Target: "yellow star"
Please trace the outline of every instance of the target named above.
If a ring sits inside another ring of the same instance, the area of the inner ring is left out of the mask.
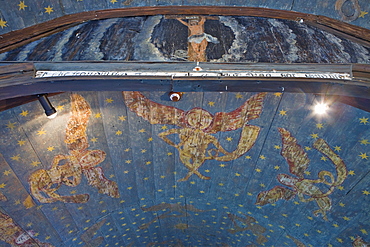
[[[257,168],[254,170],[259,173],[262,171],[261,169]]]
[[[347,221],[351,220],[350,219],[349,217],[345,216],[342,218]]]
[[[152,162],[151,161],[147,161],[146,164],[146,165],[150,165]]]
[[[368,123],[368,119],[370,118],[361,117],[363,118],[359,118],[360,122],[360,123],[367,124]]]
[[[350,170],[348,173],[348,175],[353,175],[351,176],[355,175],[355,172],[352,170]]]
[[[40,135],[45,135],[46,133],[46,131],[45,130],[41,130],[37,132],[37,135],[42,136]]]
[[[128,174],[130,172],[126,170],[125,169],[124,174]]]
[[[364,145],[370,144],[370,143],[367,139],[363,139],[359,142]]]
[[[140,129],[139,132],[141,133],[145,133],[147,131],[144,129]]]
[[[309,235],[310,234],[304,233],[304,236],[308,237]]]
[[[224,186],[224,184],[222,183],[217,184],[220,186]]]
[[[123,151],[128,152],[130,151],[130,148],[127,148]]]
[[[242,175],[238,173],[235,173],[235,177],[236,176],[238,177]]]
[[[27,7],[29,6],[25,5],[24,1],[20,1],[19,5],[18,3],[19,9],[20,10],[25,10],[26,6]]]
[[[6,25],[7,21],[4,21],[1,17],[0,22],[0,27],[2,27],[2,29],[7,26],[7,23]]]
[[[368,159],[368,157],[366,153],[361,153],[359,156],[363,159]]]
[[[342,186],[338,186],[338,189],[342,191],[343,189],[344,191],[344,187]]]
[[[280,112],[279,110],[279,115],[283,116],[287,115],[286,112],[288,111],[282,110]]]
[[[51,237],[50,236],[46,236],[45,239],[45,240],[49,240]]]
[[[337,241],[341,243],[343,243],[343,240],[339,238],[337,238]]]
[[[20,159],[20,154],[17,155],[13,156],[12,155],[11,159],[17,161],[21,160]]]
[[[281,97],[282,93],[281,92],[277,92],[273,94],[277,97]]]
[[[64,106],[62,105],[58,105],[56,108],[57,111],[61,111],[64,110]]]
[[[335,228],[339,227],[339,225],[335,223],[331,226],[337,227]]]
[[[49,14],[54,11],[52,6],[51,8],[49,4],[49,6],[44,8],[45,9],[45,13],[48,13]]]
[[[234,96],[238,99],[244,98],[243,97],[243,95],[239,93],[238,93]]]
[[[130,164],[132,161],[133,160],[126,160],[125,163]]]
[[[227,166],[224,164],[220,164],[219,166],[223,168],[223,167]]]
[[[211,101],[209,102],[208,103],[209,106],[214,106],[215,104],[215,102]]]
[[[280,168],[281,167],[277,165],[275,166],[274,167],[275,170],[279,170]]]
[[[164,126],[161,127],[162,130],[166,130],[168,127],[164,125]]]
[[[153,140],[153,138],[151,136],[149,139],[148,137],[148,142],[154,141]]]
[[[318,134],[312,133],[314,134],[310,134],[311,137],[315,139],[318,138]]]
[[[98,140],[99,139],[95,137],[90,140],[95,143],[98,141]]]
[[[126,121],[126,116],[122,116],[124,115],[120,116],[117,118],[121,121]]]
[[[340,146],[336,146],[335,145],[334,150],[339,152],[340,150],[341,152],[341,147]]]
[[[122,135],[123,132],[120,130],[118,130],[118,132],[117,130],[115,134],[118,135]]]
[[[274,145],[274,148],[278,150],[282,148],[278,145]]]
[[[195,184],[195,181],[193,181],[189,182],[193,185]]]
[[[6,184],[5,183],[1,183],[3,184],[0,184],[0,189],[1,189],[5,188]]]
[[[97,113],[93,116],[96,118],[101,118],[101,113]]]
[[[204,191],[200,191],[200,193],[206,193]]]
[[[260,157],[260,159],[265,160],[267,158],[263,155],[260,155],[259,159]]]
[[[172,152],[168,152],[167,155],[170,156],[174,154]]]
[[[367,235],[368,234],[366,230],[367,229],[360,229],[360,230],[362,233]]]
[[[306,151],[310,151],[311,149],[311,147],[306,146],[305,149]]]
[[[245,156],[245,159],[251,159],[251,156],[247,155],[249,156]]]
[[[323,128],[323,124],[321,123],[317,123],[316,126],[318,129],[322,129]]]
[[[108,98],[104,100],[108,103],[112,103],[114,100],[112,98]]]
[[[56,148],[54,146],[50,146],[46,149],[49,151],[52,151]]]
[[[262,182],[260,185],[261,187],[265,187],[265,186]]]
[[[322,161],[327,161],[327,158],[323,156],[321,158]]]
[[[34,223],[30,222],[27,224],[27,227],[31,227],[33,224]]]
[[[207,169],[204,171],[208,173],[211,171]]]
[[[362,191],[364,195],[369,195],[370,193],[369,191],[365,190],[363,191]]]
[[[78,192],[75,190],[73,190],[69,193],[72,194],[76,194]]]
[[[319,233],[321,233],[323,232],[319,230],[315,230]]]
[[[295,225],[298,227],[300,227],[300,224],[296,223]]]
[[[229,141],[229,142],[233,140],[233,138],[231,137],[227,137],[226,140]]]
[[[21,203],[21,201],[19,200],[15,200],[14,205],[20,205]]]
[[[13,130],[15,127],[16,122],[12,123],[9,121],[7,125],[6,124],[7,128],[8,128]]]
[[[36,167],[40,164],[42,164],[38,161],[34,161],[29,165],[31,165],[35,167]]]
[[[148,151],[146,149],[142,149],[141,152],[142,153],[146,153]]]
[[[26,110],[25,112],[24,110],[18,115],[24,116],[24,117],[28,115],[30,113]]]
[[[21,146],[25,144],[27,142],[23,140],[19,140],[21,141],[18,141],[18,145]]]
[[[110,2],[114,4],[115,2],[116,4],[117,0],[111,0]]]
[[[6,176],[9,176],[7,175],[11,174],[11,170],[6,170],[2,173]]]
[[[303,172],[307,175],[311,175],[310,171],[305,171]]]
[[[250,192],[248,192],[247,195],[251,196],[254,195]]]
[[[340,206],[343,207],[346,205],[343,203],[339,203]]]
[[[361,12],[359,16],[360,18],[364,18],[366,14],[367,14],[369,13],[365,11],[361,11]]]

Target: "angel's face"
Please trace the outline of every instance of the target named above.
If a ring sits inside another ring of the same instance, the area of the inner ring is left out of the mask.
[[[210,126],[211,123],[213,119],[212,115],[208,112],[202,109],[198,108],[195,108],[187,112],[186,117],[186,119],[185,119],[190,127],[198,129],[205,129]]]

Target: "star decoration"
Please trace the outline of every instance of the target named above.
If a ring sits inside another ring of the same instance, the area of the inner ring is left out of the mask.
[[[46,131],[45,130],[41,130],[37,132],[37,135],[42,136],[40,135],[45,135],[46,133]]]
[[[321,123],[317,123],[316,126],[316,128],[321,129],[323,128],[323,124]]]
[[[19,146],[21,146],[25,144],[27,142],[23,140],[19,140],[18,143]]]
[[[1,17],[0,22],[0,27],[2,27],[2,29],[7,26],[7,21],[4,21]]]
[[[363,139],[359,142],[363,145],[365,145],[370,144],[370,143],[367,139]]]
[[[305,148],[306,151],[309,151],[313,148],[307,146]]]
[[[361,123],[365,124],[369,123],[368,119],[370,118],[361,117],[363,118],[359,118],[360,122]]]
[[[148,151],[146,149],[142,149],[141,152],[142,153],[146,153]]]
[[[251,156],[247,155],[246,157],[245,155],[245,159],[251,159]]]
[[[235,172],[235,176],[240,177],[241,175],[242,174],[236,173]]]
[[[130,148],[127,148],[123,151],[128,152],[130,151]]]
[[[117,118],[121,121],[126,121],[126,116],[122,116],[124,115],[120,116]]]
[[[147,131],[144,129],[140,129],[139,132],[141,133],[145,133]]]
[[[233,138],[231,137],[227,137],[226,140],[229,141],[229,142],[233,140]]]
[[[338,186],[338,189],[342,191],[343,189],[344,191],[344,187],[342,186]]]
[[[122,135],[123,132],[120,130],[119,130],[115,132],[115,135]]]
[[[219,166],[223,168],[223,167],[227,166],[224,164],[220,164]]]
[[[369,195],[370,193],[369,191],[365,190],[361,192],[365,195]]]
[[[164,126],[161,127],[162,130],[166,130],[168,127],[164,125]]]
[[[265,184],[261,183],[260,185],[261,187],[265,187]]]
[[[50,4],[49,6],[44,8],[45,9],[45,13],[51,14],[49,13],[54,12],[53,7],[50,7]]]
[[[257,168],[254,170],[259,173],[262,171],[261,169]]]
[[[152,162],[151,161],[147,161],[146,164],[146,165],[150,165]]]
[[[260,159],[265,160],[267,158],[263,155],[260,155],[259,159],[260,157]]]
[[[322,161],[327,161],[327,158],[323,156],[320,158]]]
[[[365,18],[365,14],[366,15],[369,13],[365,11],[361,11],[359,17],[361,18]]]
[[[7,175],[11,174],[11,170],[6,170],[2,173],[6,176],[9,176]]]
[[[168,152],[167,155],[170,156],[174,154],[172,152]]]
[[[55,147],[54,146],[50,146],[46,149],[49,151],[51,151],[55,150]]]
[[[337,227],[335,228],[339,227],[339,225],[335,223],[331,226]]]
[[[339,203],[340,206],[343,207],[346,205],[343,203]]]
[[[25,5],[24,1],[20,1],[19,5],[18,3],[19,9],[20,10],[25,10],[26,6],[27,7],[29,6]]]
[[[15,200],[14,205],[20,205],[21,203],[22,202],[18,199],[19,200]]]
[[[279,170],[280,168],[281,167],[277,165],[275,166],[274,167],[275,170]]]
[[[284,116],[288,115],[285,113],[288,112],[284,110],[280,110],[279,113],[279,115]]]
[[[95,137],[90,140],[95,143],[98,141],[98,140],[99,139]]]
[[[12,123],[9,121],[7,125],[6,124],[7,128],[8,128],[13,130],[15,127],[16,122]]]
[[[112,98],[108,98],[104,100],[108,103],[108,104],[113,102],[114,100]]]
[[[5,188],[6,184],[5,183],[1,183],[3,184],[0,184],[0,189],[1,189]]]
[[[149,143],[150,142],[153,141],[153,138],[151,137],[147,139]]]
[[[208,103],[209,106],[214,106],[215,104],[215,102],[211,101],[209,102]]]
[[[17,155],[13,156],[12,155],[11,159],[17,161],[21,160],[20,159],[20,154]]]
[[[282,148],[278,145],[274,145],[274,148],[278,150]]]
[[[242,99],[243,97],[243,95],[239,93],[238,93],[234,96],[238,99]]]
[[[33,163],[32,161],[30,165],[31,165],[35,167],[36,167],[40,164],[42,164],[38,161],[33,161]]]
[[[130,172],[126,170],[125,169],[124,174],[128,174]]]
[[[359,156],[363,159],[368,159],[368,157],[366,153],[361,153]]]
[[[366,230],[367,229],[360,229],[360,230],[362,233],[367,235],[368,234]]]
[[[277,92],[273,94],[277,97],[281,97],[282,93],[281,92]]]
[[[318,134],[312,133],[314,134],[310,134],[310,136],[314,139],[318,138]]]
[[[341,147],[340,146],[336,146],[335,145],[334,150],[338,152],[341,151]]]
[[[303,172],[307,175],[311,175],[310,171],[305,171]]]
[[[350,175],[354,176],[355,174],[356,173],[352,170],[351,169],[348,173],[348,175]]]
[[[101,118],[101,116],[102,118],[101,113],[97,113],[93,116],[96,118]]]
[[[24,117],[28,115],[30,113],[26,110],[25,112],[24,110],[18,115],[24,116]]]
[[[133,160],[126,160],[125,163],[130,164],[132,161]]]
[[[111,0],[110,2],[114,4],[115,2],[116,4],[117,0]]]
[[[64,106],[62,105],[58,105],[56,108],[57,111],[61,111],[64,110]]]
[[[342,218],[347,221],[351,220],[350,219],[349,217],[345,216]]]

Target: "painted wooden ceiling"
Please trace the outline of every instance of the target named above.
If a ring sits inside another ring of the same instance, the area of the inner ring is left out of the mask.
[[[49,98],[59,113],[52,121],[46,118],[38,102],[27,103],[0,113],[0,246],[366,246],[370,241],[369,197],[370,113],[349,105],[357,105],[330,95],[328,114],[314,115],[313,106],[322,100],[322,95],[301,92],[269,91],[262,90],[227,92],[185,92],[179,102],[170,102],[167,91],[114,91],[98,91],[88,87],[83,91],[64,92]],[[246,16],[168,15],[139,16],[115,18],[88,21],[0,54],[1,65],[17,62],[37,61],[54,62],[67,61],[202,62],[225,63],[265,63],[370,64],[370,52],[368,43],[321,29],[304,21]],[[326,1],[247,1],[167,2],[105,1],[49,1],[23,1],[5,4],[0,11],[0,32],[4,34],[67,15],[86,11],[143,6],[203,5],[260,7],[323,15],[369,29],[368,0]],[[48,84],[41,85],[40,92],[48,92]],[[359,88],[368,99],[365,83]],[[3,93],[13,89],[9,86],[3,88]]]

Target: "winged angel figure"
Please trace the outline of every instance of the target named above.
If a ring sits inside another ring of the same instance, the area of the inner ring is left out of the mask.
[[[306,153],[297,142],[296,138],[292,137],[290,132],[283,128],[278,128],[279,131],[282,137],[282,143],[283,145],[281,154],[286,160],[289,166],[289,172],[297,177],[295,177],[285,174],[280,174],[276,177],[280,183],[288,187],[276,186],[268,191],[264,191],[258,194],[256,205],[264,205],[269,203],[273,203],[280,199],[290,200],[297,194],[300,201],[305,202],[315,201],[320,208],[312,213],[316,216],[321,213],[324,220],[327,220],[326,212],[331,209],[331,200],[328,196],[332,193],[336,187],[343,183],[347,176],[347,171],[346,166],[342,159],[336,154],[334,152],[324,140],[320,138],[314,142],[313,147],[320,152],[328,157],[335,165],[337,176],[336,180],[332,173],[328,171],[320,171],[318,174],[318,179],[308,179],[304,178],[304,173],[308,166],[310,161]],[[327,192],[324,192],[317,186],[315,184],[320,184],[328,186]]]
[[[253,96],[237,109],[228,113],[222,112],[218,112],[214,116],[204,109],[196,108],[186,111],[171,106],[167,106],[151,101],[139,92],[123,92],[125,102],[129,109],[152,124],[163,124],[176,125],[181,128],[176,128],[160,133],[159,136],[168,144],[175,147],[179,152],[179,156],[181,161],[189,171],[186,176],[178,181],[186,181],[194,174],[203,179],[211,179],[201,174],[198,170],[203,163],[207,160],[228,161],[234,160],[247,152],[254,144],[260,131],[260,127],[247,124],[250,120],[258,118],[261,113],[263,101],[266,93],[259,93]],[[239,142],[237,148],[231,152],[226,151],[220,144],[216,137],[210,135],[222,131],[230,131],[242,128]],[[178,134],[180,140],[177,144],[167,137],[173,134]],[[209,148],[212,143],[215,148]]]

